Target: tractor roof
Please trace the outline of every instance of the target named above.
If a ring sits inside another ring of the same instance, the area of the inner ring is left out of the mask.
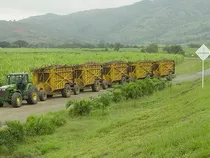
[[[11,76],[15,75],[13,76],[20,75],[28,75],[28,73],[10,73],[7,75]]]

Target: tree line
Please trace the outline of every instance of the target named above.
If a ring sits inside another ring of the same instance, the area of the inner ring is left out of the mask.
[[[14,42],[2,41],[0,41],[0,47],[3,48],[116,48],[114,49],[123,48],[138,48],[138,46],[136,45],[124,45],[120,43],[110,43],[100,42],[97,44],[86,43],[78,42],[69,43],[59,44],[44,43],[30,44],[26,41],[22,40],[18,40]]]
[[[141,52],[146,53],[155,53],[159,52],[160,47],[157,44],[153,43],[146,46],[129,45],[125,45],[120,43],[107,43],[103,41],[101,41],[97,44],[85,43],[75,42],[71,43],[59,44],[60,45],[44,43],[30,44],[27,42],[23,40],[18,40],[12,43],[5,41],[0,42],[0,47],[3,48],[93,48],[104,48],[105,51],[108,51],[108,49],[113,49],[114,51],[118,51],[122,48],[136,48],[140,49]],[[168,45],[164,47],[163,46],[162,50],[170,54],[180,54],[184,55],[185,53],[181,45]],[[189,47],[194,48],[199,46],[195,44],[190,44]]]

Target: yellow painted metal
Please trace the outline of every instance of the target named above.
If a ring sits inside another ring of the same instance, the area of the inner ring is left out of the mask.
[[[118,61],[113,61],[115,62],[111,62],[103,64],[103,72],[102,70],[103,79],[110,85],[112,85],[112,83],[116,82],[121,80],[123,76],[128,76],[128,64],[126,62]]]
[[[64,88],[65,84],[68,84],[73,85],[74,81],[73,74],[73,67],[71,66],[67,66],[63,65],[65,66],[51,66],[38,69],[34,70],[33,73],[33,84],[37,85],[39,91],[43,89],[44,90],[45,90],[47,94],[53,94],[54,92],[58,92],[62,90]]]
[[[153,61],[138,61],[136,62],[132,62],[128,63],[129,67],[128,69],[129,73],[129,77],[132,79],[136,80],[137,79],[143,79],[147,77],[148,76],[152,76],[152,73]]]
[[[162,60],[160,61],[154,62],[153,67],[153,73],[155,77],[165,77],[169,75],[170,73],[175,74],[175,61],[173,60]]]
[[[101,80],[101,74],[102,68],[101,64],[97,63],[87,63],[85,64],[74,66],[74,77],[75,81],[80,88],[87,87],[85,86],[90,86],[94,84],[96,80]]]
[[[37,92],[33,92],[33,96],[32,94],[34,100],[37,100]]]

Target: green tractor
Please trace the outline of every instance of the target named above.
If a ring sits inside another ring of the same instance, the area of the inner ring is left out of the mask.
[[[8,80],[8,85],[7,85],[0,87],[0,107],[1,107],[5,104],[3,103],[8,103],[12,105],[13,107],[17,108],[22,106],[22,101],[25,100],[26,100],[28,104],[36,104],[38,101],[38,90],[36,86],[29,82],[29,77],[28,73],[12,73],[7,76]]]

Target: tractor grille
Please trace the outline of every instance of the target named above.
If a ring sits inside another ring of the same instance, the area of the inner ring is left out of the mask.
[[[6,91],[0,91],[0,97],[6,97]]]

